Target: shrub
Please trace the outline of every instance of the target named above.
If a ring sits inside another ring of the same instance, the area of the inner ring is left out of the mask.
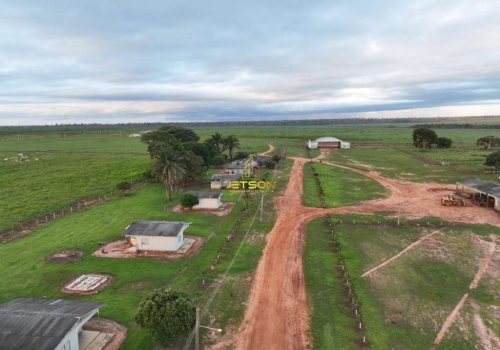
[[[187,194],[182,195],[180,200],[182,208],[183,207],[187,207],[191,209],[192,209],[192,207],[200,203],[199,202],[197,195],[191,193],[187,193]]]

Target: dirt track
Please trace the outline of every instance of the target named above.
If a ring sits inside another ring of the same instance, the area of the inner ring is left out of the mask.
[[[454,186],[445,186],[438,184],[418,184],[387,179],[372,171],[366,172],[322,160],[322,163],[351,170],[369,177],[379,182],[389,190],[390,194],[388,198],[369,201],[357,206],[325,209],[306,207],[302,205],[302,195],[303,165],[309,160],[302,158],[291,158],[295,160],[285,194],[276,200],[278,218],[270,234],[255,276],[246,310],[245,317],[237,336],[236,344],[238,349],[305,349],[311,342],[308,323],[309,319],[306,296],[302,263],[303,237],[307,222],[313,218],[331,213],[336,214],[361,213],[368,214],[379,212],[397,212],[401,203],[402,215],[409,218],[419,218],[429,216],[440,217],[445,220],[469,223],[484,223],[500,226],[500,216],[491,210],[475,207],[444,207],[440,204],[439,197],[454,189]],[[326,155],[322,155],[314,161],[318,161]]]
[[[274,147],[271,143],[269,145],[268,143],[269,149],[269,150],[265,152],[257,154],[260,156],[266,156],[270,153],[274,151],[275,148]]]

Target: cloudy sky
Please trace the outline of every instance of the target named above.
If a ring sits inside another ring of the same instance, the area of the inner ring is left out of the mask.
[[[420,117],[474,115],[500,115],[500,1],[485,0],[409,1],[362,1],[356,0],[334,1],[255,0],[249,1],[204,1],[162,0],[120,1],[0,0],[0,125],[71,123],[91,122],[205,121],[366,117]]]

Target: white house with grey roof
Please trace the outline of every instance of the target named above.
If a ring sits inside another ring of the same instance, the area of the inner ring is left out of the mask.
[[[102,303],[55,299],[20,298],[0,305],[0,350],[73,350],[102,349],[111,339],[113,335],[99,332],[83,331],[82,328],[94,315],[98,314],[100,308],[106,304]],[[103,346],[95,347],[99,343]]]
[[[348,142],[346,142],[334,137],[323,137],[319,138],[314,141],[309,140],[306,146],[310,149],[339,149],[337,148],[347,149],[351,148],[351,144]]]
[[[194,209],[218,209],[222,205],[221,198],[224,192],[216,191],[191,191],[186,193],[188,193],[196,195],[198,197],[199,203],[192,208]]]
[[[164,221],[138,221],[130,224],[121,235],[124,236],[129,240],[131,245],[141,250],[164,251],[168,251],[175,252],[183,245],[184,241],[183,231],[191,224],[186,222]]]

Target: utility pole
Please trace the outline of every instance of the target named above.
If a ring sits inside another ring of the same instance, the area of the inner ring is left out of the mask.
[[[196,308],[196,314],[195,333],[195,350],[199,350],[199,334],[200,316],[200,309],[198,308]]]

